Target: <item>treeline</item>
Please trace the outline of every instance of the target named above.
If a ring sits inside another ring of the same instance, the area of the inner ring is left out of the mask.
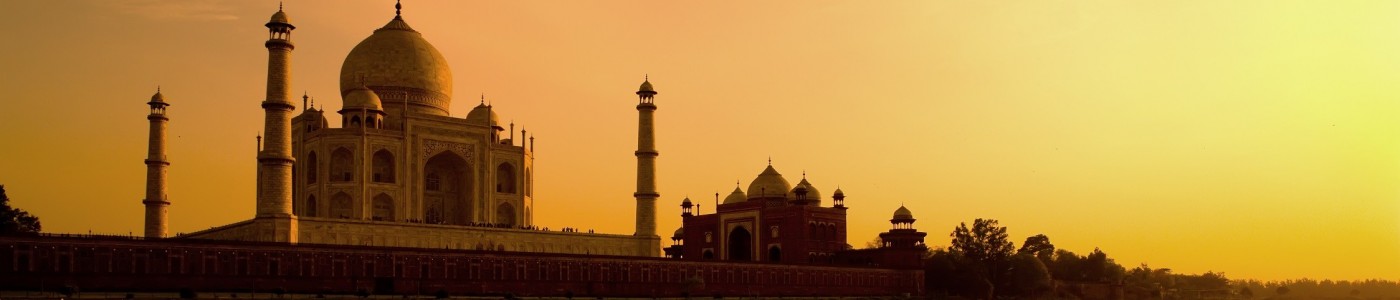
[[[976,299],[1094,298],[1107,297],[1116,291],[1121,292],[1124,299],[1284,299],[1292,297],[1299,299],[1329,299],[1339,297],[1352,297],[1362,299],[1400,299],[1400,282],[1375,280],[1367,281],[1319,281],[1306,279],[1280,282],[1232,281],[1219,271],[1200,274],[1178,274],[1167,268],[1152,268],[1145,264],[1129,269],[1117,263],[1104,252],[1097,248],[1085,255],[1056,248],[1044,234],[1027,237],[1018,249],[1007,235],[1006,229],[995,220],[977,218],[970,227],[963,222],[950,233],[951,241],[950,247],[930,249],[925,260],[926,287],[930,296],[952,296]]]
[[[1400,282],[1384,280],[1342,281],[1303,279],[1275,281],[1244,280],[1234,281],[1232,285],[1236,288],[1236,294],[1243,299],[1394,299],[1400,299]]]

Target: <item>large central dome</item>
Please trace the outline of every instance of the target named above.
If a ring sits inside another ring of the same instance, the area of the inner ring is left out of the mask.
[[[382,98],[386,110],[401,110],[404,100],[408,101],[409,111],[438,115],[447,115],[452,93],[452,78],[450,68],[441,53],[397,15],[393,20],[362,41],[350,51],[343,63],[340,75],[340,88],[343,97],[353,90],[362,86],[369,88]]]

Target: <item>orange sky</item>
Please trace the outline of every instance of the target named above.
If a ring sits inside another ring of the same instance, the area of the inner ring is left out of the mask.
[[[661,232],[679,227],[677,203],[687,194],[713,208],[713,193],[732,191],[735,179],[747,186],[771,155],[776,168],[795,183],[802,171],[827,196],[839,184],[848,197],[850,243],[858,247],[888,227],[889,214],[902,203],[913,210],[931,245],[944,246],[954,225],[977,218],[998,218],[1018,244],[1027,236],[1044,232],[1059,247],[1085,254],[1097,246],[1129,268],[1141,263],[1188,273],[1223,270],[1230,278],[1400,279],[1400,95],[1400,1],[737,1],[475,2],[411,0],[404,4],[404,18],[442,52],[454,70],[453,116],[463,117],[483,92],[503,117],[536,134],[536,220],[540,226],[589,228],[612,233],[632,233],[636,112],[634,91],[646,73],[657,87]],[[0,180],[17,206],[40,216],[47,232],[140,233],[148,98],[160,84],[170,102],[170,231],[187,233],[253,216],[254,136],[261,129],[266,63],[264,23],[277,6],[271,1],[13,1],[0,11],[0,31],[8,42],[0,59],[0,142]],[[338,110],[338,66],[351,47],[394,16],[390,1],[287,1],[294,32],[293,90],[307,90],[325,109]]]

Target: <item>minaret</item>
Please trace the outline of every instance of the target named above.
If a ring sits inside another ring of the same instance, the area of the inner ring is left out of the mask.
[[[656,171],[655,159],[659,154],[655,148],[655,140],[653,114],[657,108],[654,104],[653,97],[657,94],[649,80],[644,80],[636,94],[639,96],[639,104],[635,107],[639,112],[639,124],[638,147],[635,153],[637,160],[637,189],[634,195],[637,201],[636,210],[636,236],[657,237],[655,215],[656,211],[655,203],[659,195],[656,191]]]
[[[167,198],[166,191],[167,167],[171,164],[166,158],[166,129],[168,118],[165,113],[166,107],[170,105],[165,102],[163,96],[158,89],[157,93],[153,95],[148,103],[151,109],[150,113],[147,118],[150,122],[148,157],[144,160],[147,167],[146,198],[141,202],[146,206],[145,221],[145,238],[163,238],[167,233],[167,208],[170,204]]]
[[[296,224],[295,217],[292,213],[292,167],[295,160],[291,152],[291,119],[294,106],[290,101],[290,57],[294,46],[291,40],[291,31],[295,29],[279,6],[278,10],[265,25],[269,30],[269,39],[264,43],[269,52],[268,75],[266,98],[261,104],[265,111],[264,138],[262,150],[257,154],[261,173],[258,180],[261,190],[257,198],[256,219],[265,220],[273,227],[263,230],[271,230],[273,234],[269,241],[284,242],[296,242]]]

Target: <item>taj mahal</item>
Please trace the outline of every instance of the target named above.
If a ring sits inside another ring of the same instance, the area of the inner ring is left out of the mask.
[[[270,37],[264,44],[269,54],[264,128],[258,151],[256,215],[247,220],[184,235],[178,238],[353,245],[650,256],[660,256],[659,238],[655,232],[655,191],[639,190],[636,234],[609,234],[528,230],[533,227],[533,155],[527,130],[514,131],[514,124],[502,124],[498,115],[484,100],[464,117],[453,117],[448,107],[453,99],[452,74],[445,57],[403,18],[398,4],[394,17],[350,50],[340,70],[340,110],[341,124],[328,124],[325,111],[308,106],[305,94],[299,110],[290,92],[293,26],[286,12],[278,10],[266,24]],[[152,125],[148,183],[146,237],[166,237],[165,160],[165,96],[157,92],[150,101]],[[648,104],[654,93],[647,82],[638,93]],[[653,157],[639,150],[639,161],[648,166]],[[639,106],[645,119],[651,112]],[[647,169],[645,176],[642,180],[654,180]]]

